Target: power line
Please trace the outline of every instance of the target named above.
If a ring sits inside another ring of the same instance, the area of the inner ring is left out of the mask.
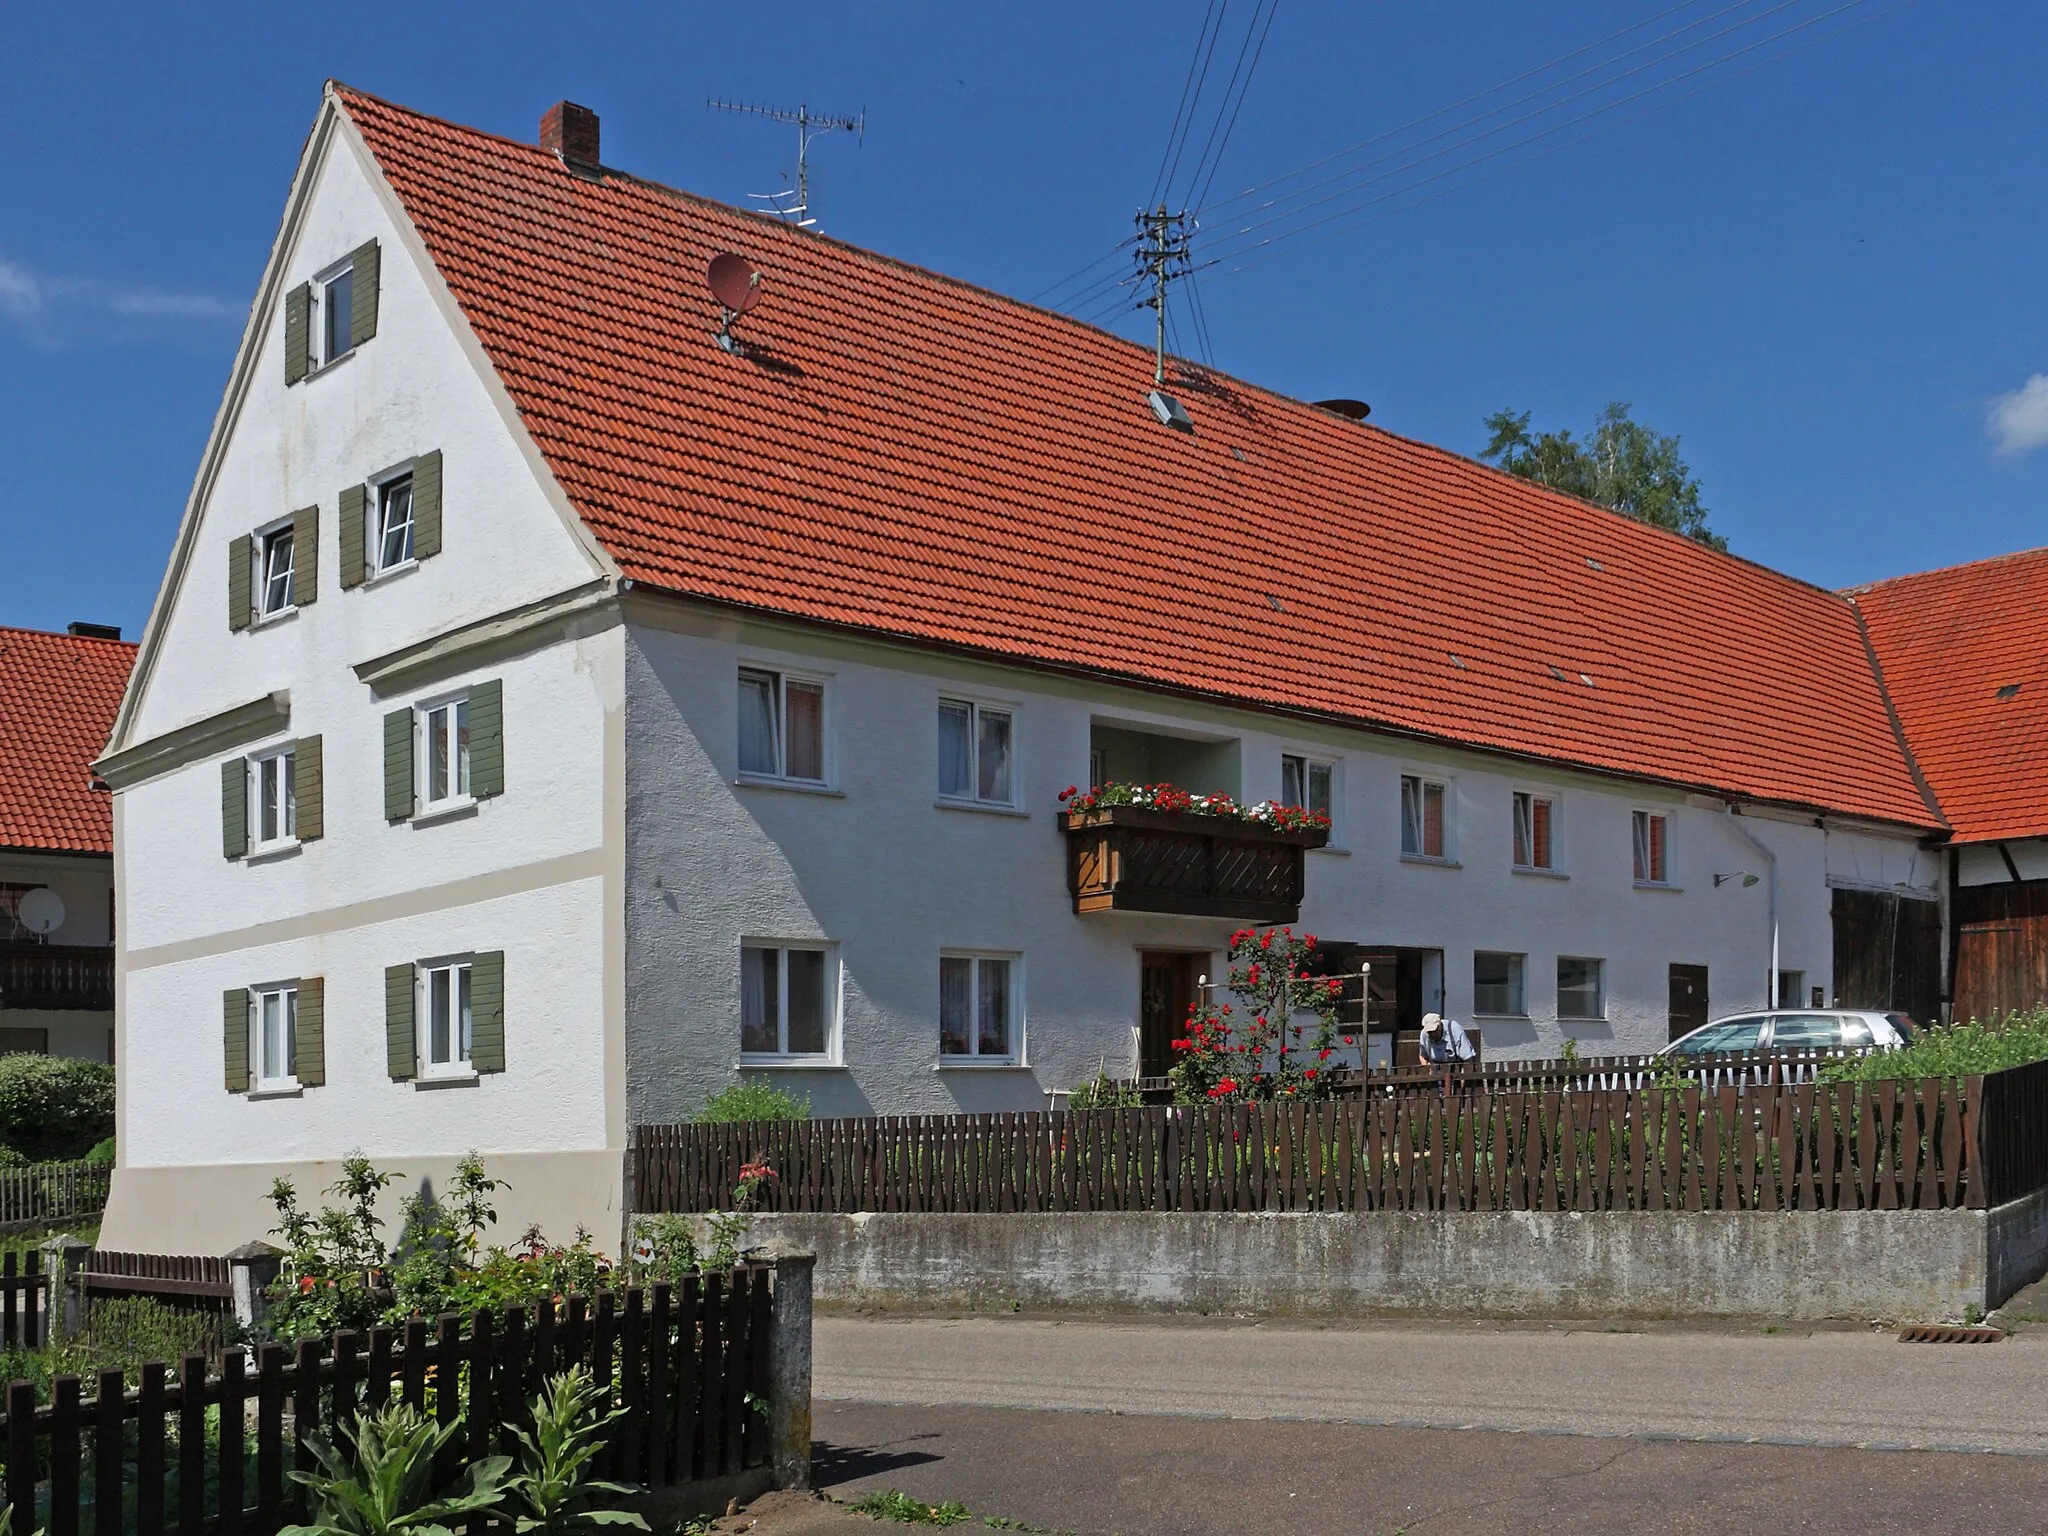
[[[1229,7],[1229,0],[1222,0],[1221,9],[1217,12],[1216,27],[1209,37],[1207,53],[1203,57],[1188,115],[1178,143],[1173,149],[1172,164],[1160,188],[1148,202],[1148,208],[1177,179],[1180,161],[1187,143],[1187,130],[1191,129],[1206,82],[1207,76]],[[1198,53],[1201,44],[1198,38]]]
[[[1185,201],[1191,206],[1198,205],[1218,167],[1240,112],[1277,9],[1278,0],[1257,0],[1215,120],[1201,156],[1190,179],[1191,196]],[[1260,7],[1263,3],[1265,10],[1264,28],[1260,24]],[[1259,36],[1255,49],[1253,44],[1254,32]],[[1250,66],[1246,67],[1247,52],[1250,56]],[[1234,89],[1236,93],[1235,105],[1231,100]]]
[[[1201,57],[1203,40],[1206,36],[1215,10],[1216,0],[1209,0],[1184,83],[1180,103],[1164,149],[1152,189],[1147,198],[1148,207],[1157,202],[1164,189],[1167,165],[1181,131],[1182,119],[1189,107],[1189,91],[1194,81],[1197,64]]]

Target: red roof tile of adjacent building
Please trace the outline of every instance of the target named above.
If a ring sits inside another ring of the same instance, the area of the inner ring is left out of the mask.
[[[2048,715],[2048,548],[1873,583],[1849,594],[1866,616],[1870,637],[1911,749],[1960,842],[2048,836]]]
[[[1832,594],[1433,448],[1216,374],[1172,384],[1195,419],[1192,436],[1161,426],[1150,412],[1151,354],[1100,330],[771,220],[618,174],[579,176],[540,148],[460,128],[340,87],[337,94],[419,232],[561,486],[628,579],[670,592],[930,644],[1691,787],[1928,827],[1938,826],[1897,743],[1850,604]],[[720,251],[736,251],[763,274],[766,298],[741,324],[745,355],[720,350],[705,268]]]
[[[134,661],[136,646],[121,641],[0,627],[0,848],[111,854],[113,850],[111,795],[92,790],[90,766],[106,745]]]

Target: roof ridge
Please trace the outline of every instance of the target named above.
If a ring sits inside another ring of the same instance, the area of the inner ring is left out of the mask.
[[[2048,545],[2027,548],[1878,579],[1838,589],[1842,596],[1852,597],[1931,578],[2003,564],[2048,557]]]
[[[61,630],[47,630],[17,625],[0,624],[0,635],[18,635],[54,639],[70,643],[121,646],[132,650],[138,648],[140,642],[106,636],[77,635]]]

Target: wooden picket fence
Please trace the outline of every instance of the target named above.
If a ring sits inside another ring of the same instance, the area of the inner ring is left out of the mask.
[[[24,1256],[10,1250],[0,1257],[0,1346],[33,1349],[39,1347],[47,1330],[49,1278],[41,1269],[41,1253],[31,1250]]]
[[[5,1492],[18,1530],[61,1536],[264,1536],[308,1517],[303,1489],[286,1474],[316,1467],[306,1436],[398,1399],[462,1428],[436,1468],[436,1486],[446,1486],[476,1459],[519,1451],[512,1435],[545,1377],[579,1364],[590,1369],[607,1405],[627,1409],[612,1427],[597,1475],[658,1489],[727,1475],[767,1463],[772,1265],[746,1264],[724,1274],[521,1308],[338,1334],[331,1341],[228,1350],[211,1373],[205,1355],[141,1366],[134,1388],[120,1370],[55,1378],[44,1403],[28,1381],[10,1385],[0,1423]],[[477,1516],[467,1536],[486,1536],[491,1523]]]
[[[639,1127],[632,1158],[636,1210],[690,1212],[728,1208],[743,1164],[764,1161],[777,1172],[754,1196],[758,1209],[807,1212],[1700,1210],[1937,1209],[1998,1203],[2048,1182],[2040,1141],[2048,1131],[2048,1076],[1991,1091],[1985,1078],[1856,1084],[1777,1083],[1712,1089],[1468,1090],[1288,1103]]]
[[[40,1224],[98,1216],[107,1202],[112,1170],[108,1164],[77,1162],[39,1164],[0,1170],[0,1228]]]

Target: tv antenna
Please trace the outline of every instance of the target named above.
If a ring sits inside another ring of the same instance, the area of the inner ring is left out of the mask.
[[[852,118],[812,115],[804,104],[793,110],[708,99],[707,109],[764,117],[772,121],[796,126],[798,130],[798,153],[795,188],[783,192],[749,195],[768,204],[769,209],[799,228],[814,228],[817,222],[809,213],[808,178],[808,152],[812,140],[824,133],[841,130],[855,133],[859,142],[864,143],[865,110]]]
[[[1163,389],[1165,381],[1167,295],[1170,283],[1191,273],[1189,250],[1194,224],[1192,216],[1184,210],[1174,214],[1163,201],[1156,210],[1142,210],[1135,216],[1140,232],[1135,254],[1142,280],[1152,283],[1152,295],[1139,301],[1140,306],[1154,308],[1156,321],[1155,386]]]
[[[729,352],[739,352],[742,344],[730,333],[733,323],[748,313],[759,301],[763,292],[761,275],[741,257],[728,251],[714,255],[709,265],[706,282],[723,310],[717,345]]]

